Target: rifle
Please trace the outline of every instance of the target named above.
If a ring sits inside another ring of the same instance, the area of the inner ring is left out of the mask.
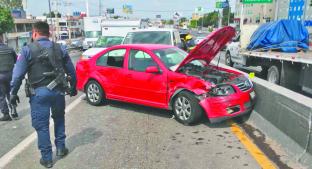
[[[42,73],[45,75],[43,76],[50,77],[48,76],[56,77],[53,81],[48,84],[47,87],[48,89],[53,90],[56,86],[61,85],[61,86],[65,91],[66,94],[69,94],[70,92],[70,87],[69,82],[71,78],[70,76],[66,76],[65,73],[57,71],[53,70],[55,71],[49,72]]]

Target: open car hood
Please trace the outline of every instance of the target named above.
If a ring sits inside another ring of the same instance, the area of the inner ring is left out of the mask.
[[[206,61],[207,64],[209,64],[217,54],[235,35],[235,29],[232,27],[228,26],[217,30],[209,34],[202,42],[197,45],[179,65],[176,69],[176,72],[181,67],[186,64],[194,60],[202,60]]]

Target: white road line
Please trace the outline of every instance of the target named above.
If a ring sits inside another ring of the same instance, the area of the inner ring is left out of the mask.
[[[30,144],[36,140],[37,136],[36,132],[34,132],[31,134],[17,145],[4,155],[0,158],[0,169],[4,168],[5,166],[11,162],[14,158],[15,157],[28,147]],[[65,112],[69,112],[80,103],[84,96],[85,95],[82,95],[79,97],[66,107]],[[50,122],[50,127],[54,126],[53,125],[53,121]]]

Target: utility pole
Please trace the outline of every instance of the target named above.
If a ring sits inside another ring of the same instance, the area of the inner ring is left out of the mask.
[[[101,0],[99,0],[99,16],[102,16],[102,5]]]
[[[231,25],[230,24],[231,10],[230,5],[228,8],[228,22],[227,26]]]
[[[278,16],[279,4],[279,0],[275,0],[275,15],[274,19],[275,21],[278,20]]]
[[[218,28],[221,28],[222,26],[222,19],[223,15],[222,17],[223,9],[223,8],[220,10],[218,10],[219,14],[219,21]]]
[[[86,0],[86,7],[87,13],[87,17],[89,17],[89,0]]]
[[[240,13],[241,11],[240,16],[240,30],[241,32],[242,28],[244,21],[244,12],[243,14],[244,9],[244,5],[241,1],[241,9]]]
[[[303,15],[301,19],[301,21],[304,25],[304,23],[306,19],[306,15],[307,7],[309,4],[308,5],[308,0],[305,0],[304,3],[304,8]]]
[[[51,4],[50,0],[48,0],[49,4],[49,12],[51,24],[52,36],[51,34],[52,38],[52,41],[55,41],[55,37],[54,26],[53,21],[51,15],[51,11],[52,13],[51,8]]]

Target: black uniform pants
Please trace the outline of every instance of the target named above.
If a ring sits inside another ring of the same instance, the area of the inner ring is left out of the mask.
[[[12,76],[12,72],[0,72],[0,109],[3,114],[8,114],[9,112],[8,104],[6,100],[7,98],[9,101],[10,89],[10,83]]]

